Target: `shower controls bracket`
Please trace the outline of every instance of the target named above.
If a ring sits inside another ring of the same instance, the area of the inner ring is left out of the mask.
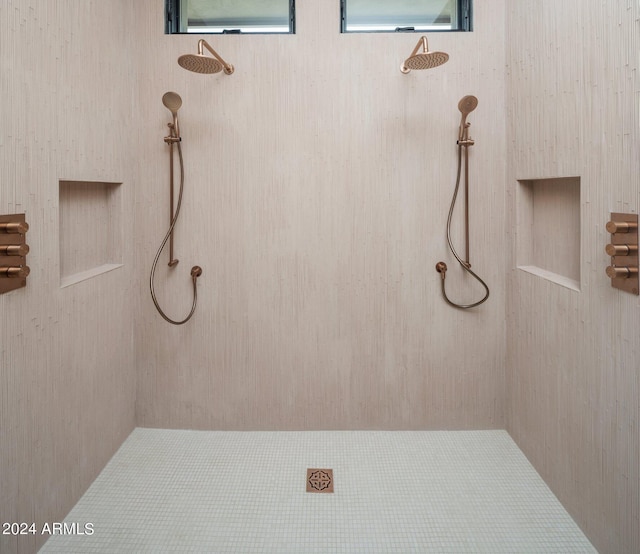
[[[611,235],[610,243],[605,248],[606,253],[611,256],[611,265],[606,268],[606,274],[611,280],[611,286],[638,296],[640,291],[639,283],[638,228],[638,214],[620,213],[611,213],[611,219],[606,225],[606,229]]]
[[[26,257],[30,247],[26,243],[26,233],[30,227],[25,220],[25,214],[13,214],[9,215],[0,215],[0,295],[26,286],[26,280],[30,270],[26,263]]]

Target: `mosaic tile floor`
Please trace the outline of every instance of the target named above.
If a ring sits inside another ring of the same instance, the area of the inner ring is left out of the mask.
[[[164,552],[237,553],[478,553],[581,553],[596,552],[505,431],[423,431],[240,432],[175,431],[138,428],[129,437],[65,520],[82,529],[91,522],[93,535],[53,535],[39,552],[44,553],[160,553]],[[312,494],[305,492],[308,468],[332,468],[334,493]]]

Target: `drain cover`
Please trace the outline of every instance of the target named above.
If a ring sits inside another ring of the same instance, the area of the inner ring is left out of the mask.
[[[307,479],[306,492],[317,493],[334,493],[333,476],[333,469],[328,469],[311,468],[307,470]]]

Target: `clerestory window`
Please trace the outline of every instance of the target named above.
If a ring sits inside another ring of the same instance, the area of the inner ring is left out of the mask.
[[[166,34],[189,33],[208,34],[213,33],[228,34],[247,33],[295,33],[295,11],[294,0],[165,0],[165,30]]]
[[[460,31],[472,31],[472,0],[341,0],[341,29],[342,33],[353,32],[391,32]]]

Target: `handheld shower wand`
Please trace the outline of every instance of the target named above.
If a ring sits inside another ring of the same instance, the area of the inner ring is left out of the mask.
[[[436,270],[441,276],[441,285],[442,293],[447,303],[456,308],[467,309],[480,305],[488,299],[490,292],[487,285],[471,268],[469,257],[469,177],[468,148],[476,143],[469,136],[470,123],[467,123],[466,118],[478,106],[478,99],[474,96],[464,96],[458,104],[458,109],[462,113],[457,142],[458,150],[458,162],[456,183],[453,196],[448,215],[446,231],[448,244],[452,253],[463,269],[478,281],[485,288],[485,294],[483,298],[471,304],[459,304],[450,300],[446,294],[445,283],[447,267],[446,263],[441,261],[436,264]],[[455,250],[451,237],[451,222],[460,184],[462,163],[462,152],[464,148],[465,168],[465,258],[464,261]]]
[[[458,108],[461,113],[461,121],[459,129],[459,133],[458,144],[460,145],[461,141],[469,140],[468,137],[468,129],[470,125],[466,123],[466,119],[469,114],[470,113],[475,110],[478,104],[478,99],[474,96],[468,95],[461,99],[458,104]],[[461,144],[464,146],[468,146],[473,145],[473,141],[472,144]]]
[[[193,266],[191,270],[191,276],[193,288],[193,300],[190,312],[183,320],[174,320],[167,316],[161,308],[156,296],[154,286],[154,279],[157,266],[160,256],[167,242],[170,241],[169,267],[174,268],[179,262],[173,255],[173,232],[180,213],[184,187],[184,167],[179,130],[177,112],[183,103],[180,97],[176,92],[166,92],[162,99],[163,103],[172,113],[173,121],[168,124],[170,134],[163,140],[170,146],[170,226],[157,252],[153,262],[150,277],[150,290],[153,302],[160,315],[168,322],[175,325],[185,324],[192,316],[195,311],[197,303],[197,279],[202,273],[201,267]],[[177,204],[174,212],[174,185],[173,148],[175,144],[177,146],[180,168],[180,185]]]
[[[163,95],[162,101],[164,105],[171,113],[173,117],[173,123],[172,123],[175,134],[178,139],[180,138],[177,113],[180,108],[182,104],[182,99],[177,93],[173,92],[168,92]],[[169,124],[170,129],[172,124]]]

